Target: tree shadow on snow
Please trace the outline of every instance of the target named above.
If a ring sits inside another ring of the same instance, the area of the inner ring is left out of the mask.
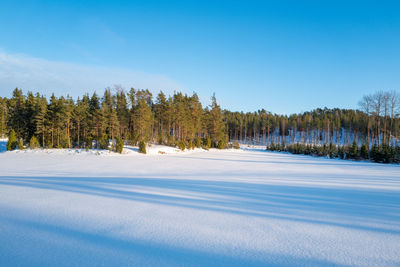
[[[15,177],[0,177],[0,184],[54,190],[112,198],[179,207],[220,212],[240,215],[270,218],[343,227],[348,228],[395,234],[400,234],[400,196],[397,191],[345,188],[331,188],[312,186],[279,185],[221,181],[199,180],[141,177],[135,178],[101,177]]]

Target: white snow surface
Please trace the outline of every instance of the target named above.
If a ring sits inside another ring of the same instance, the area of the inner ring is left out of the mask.
[[[383,165],[372,163],[337,160],[268,152],[255,148],[236,150],[200,150],[181,152],[177,149],[158,146],[151,146],[147,155],[137,153],[137,148],[126,147],[122,155],[106,151],[66,149],[60,150],[27,150],[0,153],[0,266],[173,266],[178,265],[201,266],[400,266],[400,167],[396,165]]]

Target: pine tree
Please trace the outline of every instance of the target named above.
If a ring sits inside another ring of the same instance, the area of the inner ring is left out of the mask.
[[[22,138],[25,134],[26,125],[25,108],[25,98],[21,90],[17,88],[13,91],[13,95],[9,102],[9,120],[8,124],[10,128],[14,130],[16,135]]]
[[[6,135],[7,131],[8,110],[7,99],[5,98],[1,98],[0,96],[0,137],[4,137]]]
[[[137,105],[135,109],[135,129],[134,129],[140,141],[149,141],[152,128],[153,116],[152,111],[148,103],[148,95],[143,91],[139,90],[137,93]]]
[[[47,102],[46,98],[37,94],[36,97],[35,115],[33,119],[35,126],[35,134],[41,136],[41,144],[44,148],[45,146],[45,141],[47,118]]]
[[[100,140],[102,136],[103,132],[103,126],[102,128],[104,118],[103,117],[103,113],[101,112],[100,101],[96,93],[95,93],[91,96],[89,104],[89,113],[87,125],[91,130],[89,134],[90,137],[87,139],[90,140],[95,139],[97,148],[100,148]],[[87,143],[91,146],[91,141]]]

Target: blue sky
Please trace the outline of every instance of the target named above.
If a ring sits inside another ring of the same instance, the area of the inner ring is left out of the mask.
[[[332,107],[355,108],[362,95],[379,90],[400,90],[400,4],[396,1],[282,1],[83,1],[19,1],[6,1],[1,4],[0,13],[0,96],[10,96],[12,89],[19,87],[25,90],[41,91],[47,95],[54,91],[58,94],[81,95],[95,90],[102,94],[103,87],[120,85],[127,89],[131,87],[148,88],[157,93],[160,88],[169,93],[178,90],[188,93],[197,92],[204,104],[208,104],[210,97],[214,91],[222,107],[232,110],[254,111],[263,108],[272,112],[290,114],[325,106]]]

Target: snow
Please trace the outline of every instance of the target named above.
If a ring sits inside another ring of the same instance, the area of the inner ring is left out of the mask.
[[[119,265],[126,266],[206,265],[215,266],[338,266],[400,266],[400,166],[337,160],[268,152],[252,147],[240,150],[180,151],[174,148],[152,145],[146,155],[137,153],[137,148],[126,146],[124,155],[106,151],[65,149],[0,152],[0,265],[57,266]]]

